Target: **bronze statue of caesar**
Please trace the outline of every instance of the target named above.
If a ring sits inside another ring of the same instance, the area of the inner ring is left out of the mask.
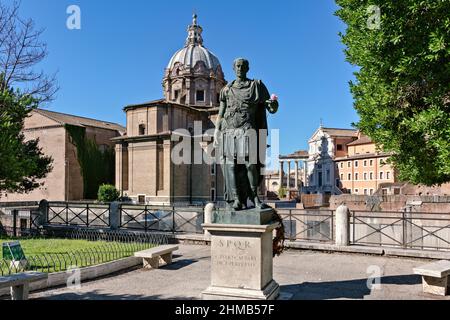
[[[235,210],[240,210],[247,207],[247,199],[252,200],[256,208],[264,207],[258,196],[258,188],[263,180],[261,170],[264,166],[266,151],[267,121],[266,110],[273,114],[277,112],[279,105],[275,95],[271,98],[265,85],[259,80],[251,80],[246,77],[249,70],[249,64],[248,60],[240,58],[235,60],[233,68],[236,75],[236,79],[224,87],[220,94],[220,106],[214,138],[214,145],[222,167],[225,184],[225,201]]]

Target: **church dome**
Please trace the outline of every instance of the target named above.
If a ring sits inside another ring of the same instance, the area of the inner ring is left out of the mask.
[[[214,72],[220,65],[219,59],[210,51],[201,45],[190,45],[179,50],[174,54],[169,63],[167,67],[168,69],[172,70],[175,66],[178,63],[190,68],[194,68],[197,64],[200,61],[204,63],[207,69],[212,69]]]
[[[165,71],[163,81],[164,96],[166,101],[179,103],[185,105],[198,107],[215,108],[219,106],[220,91],[226,84],[221,66],[219,60],[213,53],[203,46],[202,27],[197,24],[197,15],[194,15],[192,24],[187,29],[188,35],[184,47],[176,52],[170,60]]]

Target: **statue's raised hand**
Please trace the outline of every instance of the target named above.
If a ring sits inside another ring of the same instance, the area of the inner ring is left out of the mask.
[[[269,112],[269,113],[273,114],[277,112],[279,107],[279,104],[277,100],[267,100],[266,102],[267,108]]]

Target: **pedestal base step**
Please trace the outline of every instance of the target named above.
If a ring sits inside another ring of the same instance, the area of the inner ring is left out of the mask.
[[[273,300],[277,299],[280,293],[280,287],[276,282],[272,280],[263,290],[255,290],[235,288],[216,287],[212,286],[210,287],[202,293],[202,299],[205,300]]]

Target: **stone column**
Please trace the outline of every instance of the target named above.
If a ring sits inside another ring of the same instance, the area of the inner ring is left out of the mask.
[[[121,217],[120,210],[121,210],[119,202],[113,202],[110,204],[109,211],[109,225],[111,230],[117,230],[120,228],[121,222]]]
[[[336,237],[335,241],[337,246],[348,246],[350,243],[350,227],[349,210],[347,206],[343,205],[342,205],[337,208],[336,213],[335,221]]]
[[[289,161],[291,160],[287,161],[287,190],[290,190],[290,173],[291,165],[291,161]]]
[[[299,164],[297,160],[295,162],[295,189],[297,190],[299,189],[298,186],[299,185],[298,180],[298,176]]]
[[[304,186],[310,185],[309,184],[307,178],[308,177],[307,168],[307,164],[306,159],[303,163],[304,171]]]
[[[283,172],[284,162],[282,161],[280,161],[279,177],[279,187],[280,189],[283,185]]]
[[[205,206],[204,213],[204,223],[206,224],[210,224],[212,223],[212,219],[213,213],[215,207],[213,203],[209,203]],[[205,228],[204,231],[204,235],[205,239],[210,240],[211,236],[211,234]]]

